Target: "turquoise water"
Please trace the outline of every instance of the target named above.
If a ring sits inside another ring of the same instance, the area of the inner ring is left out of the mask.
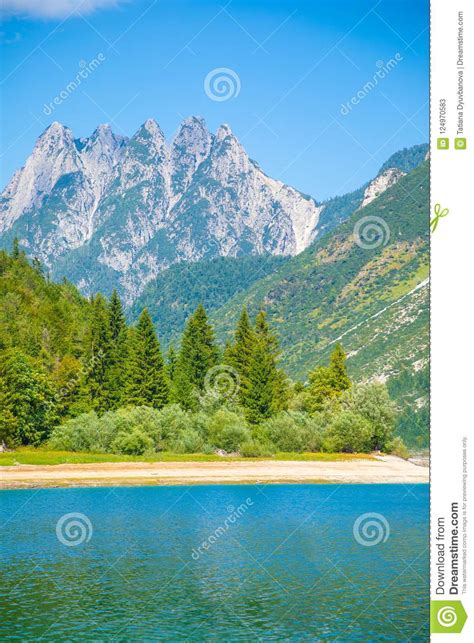
[[[259,640],[428,641],[428,514],[429,492],[428,485],[291,485],[247,486],[216,486],[24,490],[0,492],[2,569],[0,635],[3,640],[88,641],[255,641]],[[353,537],[354,524],[362,514],[376,512],[380,529]],[[70,518],[60,518],[69,513],[81,514],[76,531]],[[359,544],[360,537],[380,541],[376,545]]]

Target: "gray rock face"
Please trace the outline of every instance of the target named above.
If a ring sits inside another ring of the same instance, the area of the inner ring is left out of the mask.
[[[8,245],[15,235],[31,255],[39,257],[56,276],[66,276],[88,293],[110,285],[117,286],[127,301],[133,300],[159,271],[176,262],[223,256],[263,253],[294,255],[305,249],[315,239],[321,207],[313,199],[282,183],[268,177],[248,155],[228,126],[223,124],[214,135],[208,131],[203,119],[192,117],[185,120],[169,145],[158,124],[149,118],[130,139],[115,135],[108,125],[100,125],[89,138],[75,140],[70,129],[54,122],[39,138],[24,167],[16,172],[2,194],[0,202],[0,232],[2,245]]]

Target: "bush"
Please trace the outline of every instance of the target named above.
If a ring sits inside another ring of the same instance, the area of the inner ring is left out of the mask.
[[[376,450],[385,451],[393,435],[396,417],[396,408],[388,393],[386,386],[378,383],[359,385],[347,392],[342,396],[341,403],[342,408],[354,412],[368,420],[371,426],[371,450]]]
[[[104,452],[113,452],[116,448],[116,440],[120,437],[120,444],[123,444],[123,437],[139,431],[150,438],[152,447],[159,438],[160,434],[159,411],[149,407],[127,407],[108,412],[99,418],[95,412],[84,413],[66,422],[53,430],[49,443],[50,448],[77,451]],[[119,451],[125,453],[128,451]]]
[[[387,446],[387,452],[397,456],[404,459],[408,459],[410,454],[408,449],[401,437],[395,437]]]
[[[153,439],[143,431],[135,427],[128,433],[120,433],[113,442],[111,446],[112,451],[115,453],[130,455],[142,455],[147,452],[153,452]]]
[[[193,414],[184,410],[178,405],[172,404],[165,407],[157,412],[157,423],[156,430],[153,436],[155,440],[155,448],[158,450],[168,449],[179,439],[180,435],[189,430],[193,429]]]
[[[372,431],[370,422],[365,418],[358,414],[351,411],[341,411],[333,420],[329,426],[324,437],[323,444],[324,451],[335,452],[345,452],[349,453],[358,452],[370,452],[371,446]]]
[[[169,450],[176,453],[200,453],[206,450],[205,442],[201,434],[197,431],[193,429],[184,429],[169,445]]]
[[[222,409],[212,415],[208,424],[208,438],[210,443],[215,447],[223,450],[227,452],[238,452],[242,443],[250,440],[251,435],[247,427],[243,416],[228,410]]]
[[[115,428],[108,424],[104,424],[94,411],[82,414],[75,418],[69,420],[62,425],[54,428],[48,443],[51,449],[74,451],[86,451],[103,453],[109,451],[112,442],[116,435]]]
[[[319,451],[322,447],[322,417],[317,413],[315,417],[311,417],[303,413],[295,411],[290,411],[281,413],[275,417],[265,421],[260,428],[265,439],[275,445],[278,451],[288,452]]]
[[[272,456],[275,452],[274,446],[269,443],[264,443],[259,441],[255,439],[251,439],[242,443],[240,447],[240,452],[242,456],[247,457],[267,457]]]

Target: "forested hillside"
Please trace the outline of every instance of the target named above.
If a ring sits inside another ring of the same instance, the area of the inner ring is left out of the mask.
[[[348,353],[348,370],[356,381],[372,379],[387,381],[401,407],[417,419],[412,429],[408,429],[408,422],[403,423],[403,434],[413,444],[426,445],[428,433],[427,419],[428,317],[429,313],[427,280],[429,271],[428,207],[429,181],[428,163],[425,162],[364,208],[357,211],[333,233],[317,241],[308,249],[282,266],[280,270],[255,283],[245,293],[239,293],[212,316],[218,336],[224,340],[230,333],[241,306],[245,301],[252,313],[263,304],[282,344],[282,363],[292,377],[303,379],[313,363],[324,363],[336,341],[342,341]],[[365,217],[378,217],[379,243],[376,235],[371,247],[361,247],[355,242],[354,231],[357,222]]]
[[[171,339],[177,339],[182,332],[187,318],[201,302],[209,314],[223,305],[239,292],[243,292],[256,281],[278,270],[289,258],[270,255],[253,255],[236,258],[221,257],[206,261],[176,264],[165,270],[153,281],[147,285],[143,293],[136,301],[128,312],[128,317],[132,320],[137,319],[142,309],[147,307],[153,320],[160,332],[160,337],[166,346]]]

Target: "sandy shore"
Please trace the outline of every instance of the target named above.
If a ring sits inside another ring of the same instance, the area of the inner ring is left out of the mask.
[[[105,486],[154,485],[265,483],[426,483],[429,479],[429,468],[392,456],[381,456],[374,459],[327,462],[309,461],[259,461],[207,462],[115,463],[50,465],[46,466],[30,465],[0,467],[0,489],[27,488]]]

